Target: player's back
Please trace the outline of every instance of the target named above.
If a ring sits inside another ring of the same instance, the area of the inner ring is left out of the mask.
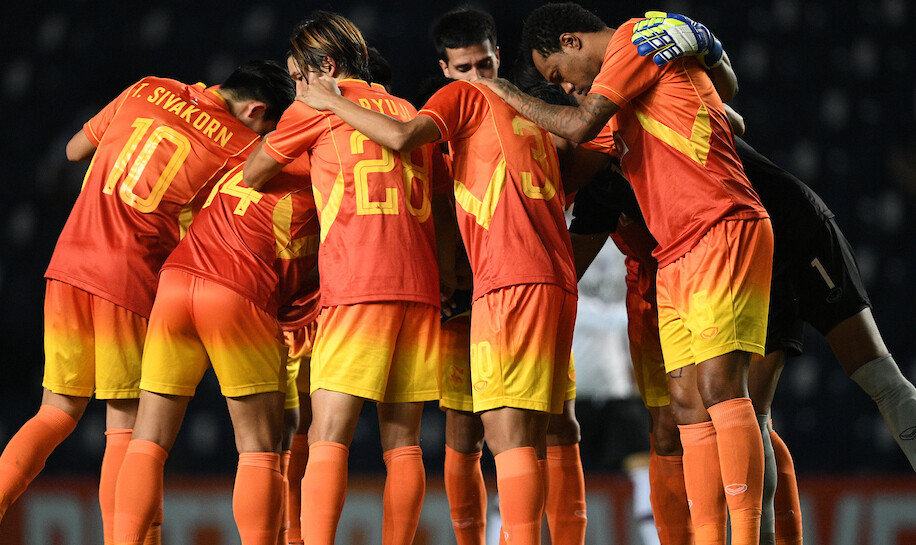
[[[170,79],[147,77],[128,89],[84,125],[84,133],[97,148],[85,176],[82,189],[59,239],[46,275],[100,296],[141,315],[149,316],[160,266],[177,243],[193,214],[192,203],[200,191],[233,162],[242,161],[259,137],[232,115],[221,96],[201,84],[189,85]]]
[[[243,182],[242,163],[230,170],[212,189],[187,234],[165,262],[163,269],[178,269],[218,283],[236,291],[270,314],[275,315],[279,306],[295,298],[299,284],[305,284],[307,276],[317,264],[318,238],[318,222],[309,176],[308,156],[304,156],[289,165],[260,190],[250,189]]]
[[[517,284],[542,283],[555,284],[572,293],[576,293],[576,279],[568,233],[563,212],[565,202],[556,152],[551,135],[511,108],[484,86],[457,80],[435,94],[420,112],[435,121],[444,140],[449,141],[452,151],[452,167],[459,222],[474,272],[474,298],[496,289]]]
[[[376,144],[332,114],[315,110],[297,101],[284,114],[275,132],[268,136],[263,150],[277,160],[284,163],[306,152],[310,156],[313,187],[321,225],[320,274],[322,281],[322,306],[333,306],[375,301],[412,301],[439,306],[437,265],[431,208],[432,146],[424,146],[411,153],[399,153]],[[342,95],[364,107],[404,120],[413,118],[416,112],[408,102],[387,93],[381,86],[354,79],[345,79],[338,82]]]

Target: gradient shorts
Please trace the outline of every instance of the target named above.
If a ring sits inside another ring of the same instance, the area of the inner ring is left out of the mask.
[[[667,372],[735,351],[764,355],[773,253],[773,234],[769,219],[752,220],[724,220],[714,225],[689,253],[657,271],[657,288],[659,335]]]
[[[99,297],[65,283],[47,279],[44,306],[44,338],[45,360],[43,387],[57,394],[84,397],[95,396],[100,399],[139,399],[141,362],[148,321],[146,318]]]

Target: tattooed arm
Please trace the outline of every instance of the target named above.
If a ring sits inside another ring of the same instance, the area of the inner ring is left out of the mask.
[[[617,104],[600,95],[590,94],[580,98],[578,107],[570,106],[552,105],[523,93],[507,80],[499,79],[480,79],[479,82],[485,84],[507,103],[523,115],[546,130],[559,136],[577,143],[587,142],[596,137],[601,129],[620,108]]]

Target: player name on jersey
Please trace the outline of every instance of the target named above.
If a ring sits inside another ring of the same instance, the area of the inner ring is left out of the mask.
[[[145,95],[148,102],[158,105],[168,112],[174,114],[197,130],[223,147],[227,145],[233,136],[233,132],[229,130],[217,120],[212,118],[208,113],[200,111],[194,104],[190,104],[179,96],[161,86],[157,86],[151,90],[147,89],[149,83],[140,83],[132,96],[136,98],[141,98]]]

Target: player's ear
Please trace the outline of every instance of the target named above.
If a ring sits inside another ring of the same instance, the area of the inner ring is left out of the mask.
[[[326,75],[333,77],[338,77],[338,66],[336,62],[333,58],[329,56],[325,56],[321,67],[321,71]]]
[[[562,48],[581,49],[582,43],[580,37],[575,33],[562,33],[559,39],[560,44]]]
[[[445,77],[450,77],[448,71],[448,64],[444,61],[440,59],[439,61],[438,61],[443,73],[444,78]]]
[[[267,111],[267,105],[263,102],[255,100],[249,100],[245,107],[244,114],[246,118],[253,120],[262,120]]]

